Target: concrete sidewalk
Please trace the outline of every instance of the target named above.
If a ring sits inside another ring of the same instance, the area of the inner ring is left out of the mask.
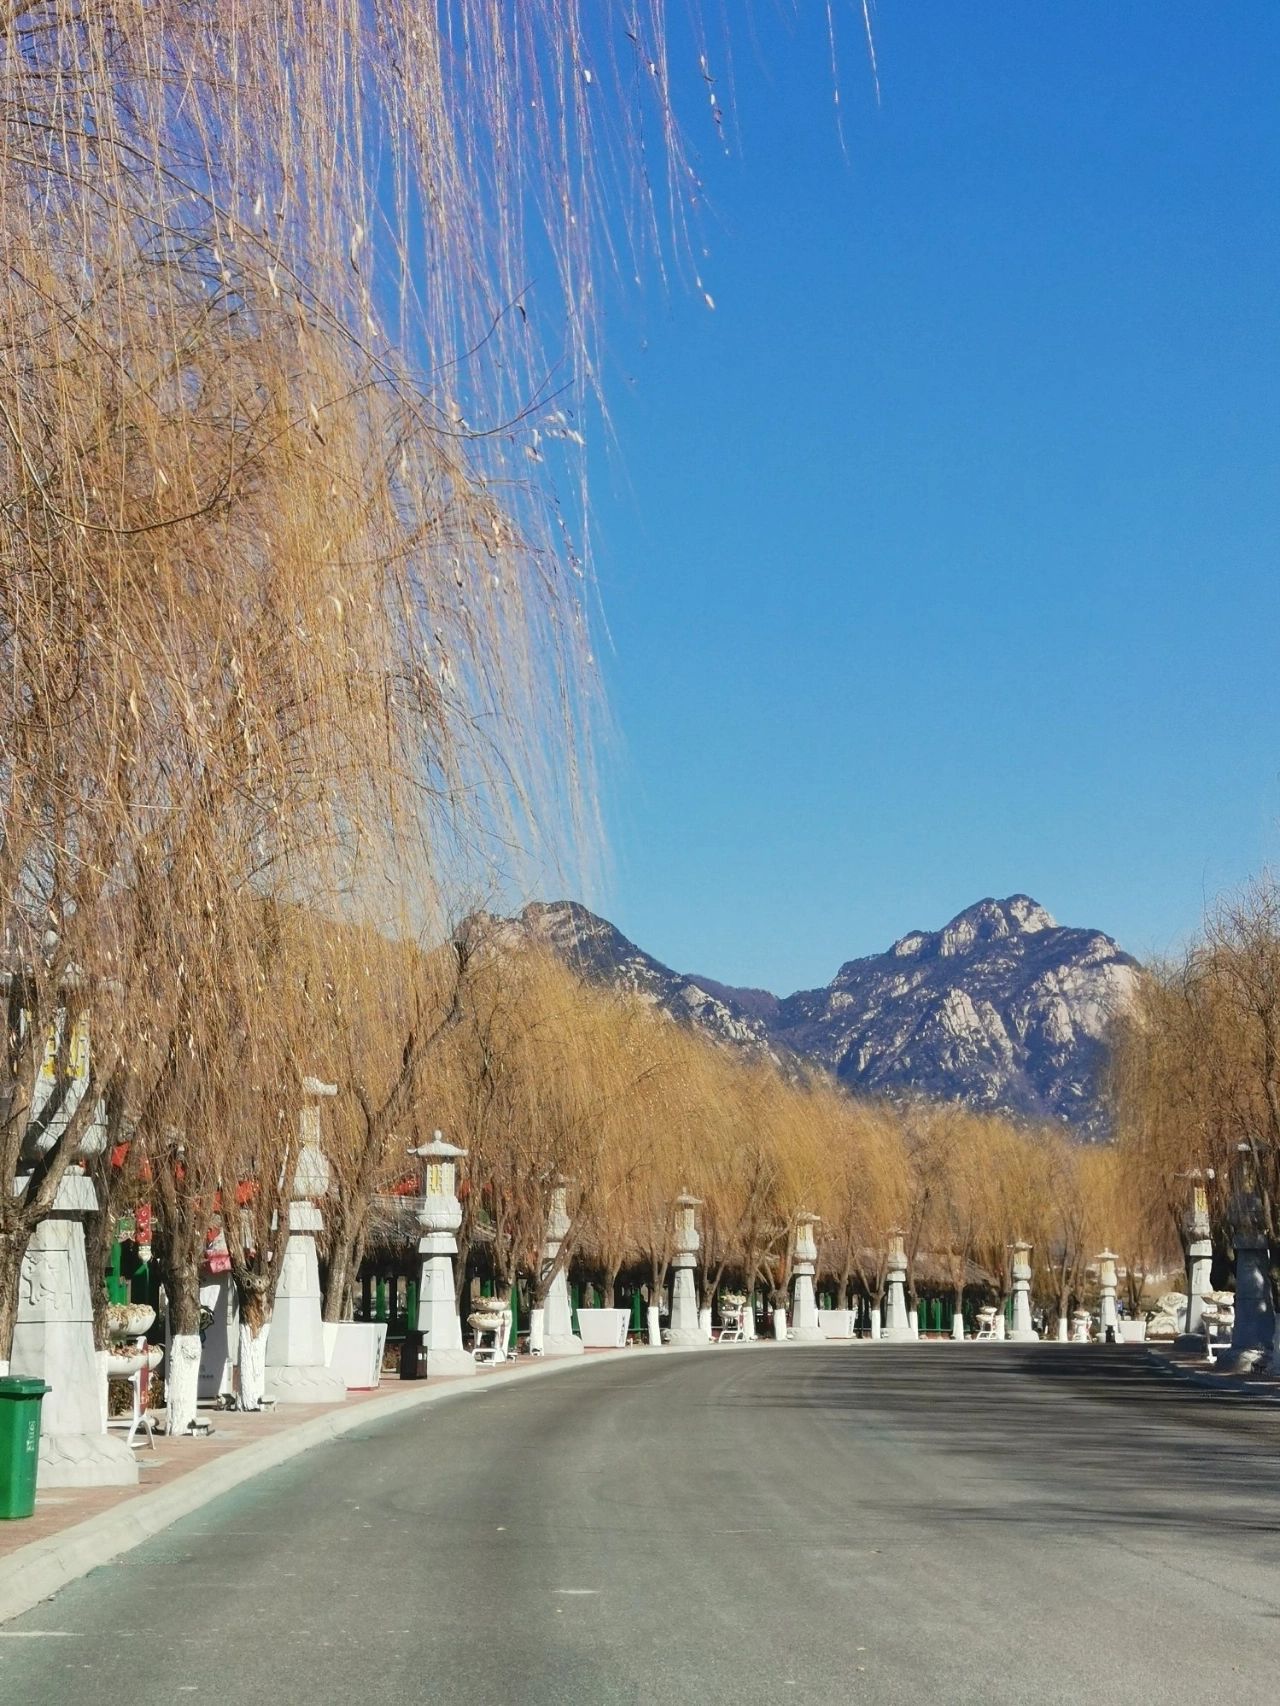
[[[345,1402],[329,1405],[289,1405],[254,1414],[201,1410],[216,1431],[206,1438],[157,1436],[154,1452],[144,1444],[136,1451],[142,1481],[134,1488],[61,1489],[38,1493],[34,1517],[0,1524],[0,1624],[16,1617],[85,1573],[107,1563],[221,1494],[317,1445],[394,1416],[450,1398],[481,1394],[514,1381],[548,1376],[644,1353],[641,1349],[591,1352],[582,1357],[539,1360],[525,1358],[467,1377],[435,1377],[419,1382],[386,1381],[377,1390],[349,1393]]]

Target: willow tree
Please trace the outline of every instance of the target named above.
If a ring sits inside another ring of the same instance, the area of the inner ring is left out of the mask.
[[[672,126],[661,0],[630,9],[624,30],[591,31],[581,0],[546,0],[511,11],[496,0],[376,0],[376,4],[21,0],[0,12],[0,318],[0,554],[7,568],[0,594],[0,883],[7,1003],[0,1143],[0,1359],[8,1349],[23,1251],[107,1103],[121,1104],[173,1184],[168,1249],[190,1248],[201,1208],[180,1194],[218,1171],[227,1078],[242,1036],[274,1020],[240,915],[266,898],[415,934],[440,915],[439,891],[471,847],[526,847],[577,813],[590,676],[582,565],[555,493],[578,485],[581,441],[572,406],[591,370],[594,267],[609,207],[626,206],[641,242],[686,194]],[[190,1339],[189,1285],[173,1271],[177,1337]],[[663,142],[657,154],[632,142],[651,118]],[[222,985],[235,992],[223,1012],[198,1009]],[[196,1046],[233,1052],[192,1068]],[[286,1101],[287,1077],[262,1093]]]

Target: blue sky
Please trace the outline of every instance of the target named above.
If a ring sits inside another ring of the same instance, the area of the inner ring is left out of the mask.
[[[1063,921],[1102,927],[1139,955],[1172,946],[1196,925],[1206,898],[1277,855],[1280,789],[1278,193],[1280,176],[1280,7],[1273,4],[1012,4],[878,0],[879,106],[851,7],[844,19],[840,89],[847,154],[836,135],[822,6],[801,0],[794,9],[758,7],[760,54],[741,36],[734,71],[734,155],[726,159],[696,119],[689,129],[713,204],[701,267],[714,313],[690,284],[632,294],[608,323],[613,446],[593,451],[597,568],[610,635],[603,659],[617,736],[604,758],[610,872],[590,899],[642,945],[679,968],[784,991],[827,981],[842,960],[944,920],[982,895],[1029,891]]]

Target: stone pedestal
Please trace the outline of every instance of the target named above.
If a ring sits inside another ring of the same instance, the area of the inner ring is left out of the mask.
[[[673,1259],[672,1301],[668,1342],[674,1346],[701,1347],[707,1343],[707,1335],[700,1323],[694,1274],[700,1242],[695,1213],[700,1200],[686,1194],[677,1199],[675,1215],[675,1239]]]
[[[1097,1257],[1099,1280],[1100,1308],[1100,1335],[1102,1342],[1106,1343],[1109,1328],[1115,1341],[1119,1342],[1119,1324],[1116,1303],[1117,1275],[1117,1255],[1108,1249]]]
[[[887,1272],[886,1317],[881,1337],[890,1342],[906,1342],[912,1338],[906,1298],[906,1262],[903,1235],[892,1233]]]
[[[315,1238],[323,1226],[322,1215],[313,1198],[323,1196],[329,1188],[330,1168],[315,1142],[306,1141],[302,1149],[288,1212],[289,1235],[281,1268],[265,1356],[265,1395],[283,1403],[331,1403],[346,1399],[345,1381],[327,1368],[322,1323],[322,1302]],[[303,1109],[303,1130],[308,1139],[319,1138],[318,1108]]]
[[[52,1215],[37,1227],[23,1260],[19,1282],[19,1301],[9,1372],[15,1377],[41,1378],[51,1389],[43,1400],[37,1479],[39,1488],[135,1485],[139,1476],[133,1453],[123,1440],[104,1431],[101,1398],[101,1374],[93,1338],[93,1317],[82,1220],[98,1206],[93,1182],[80,1172],[67,1172],[59,1186]]]
[[[820,1218],[810,1214],[801,1214],[798,1218],[794,1253],[791,1338],[798,1342],[823,1343],[826,1337],[819,1324],[814,1288],[814,1279],[817,1257],[814,1229]]]
[[[551,1357],[582,1354],[584,1348],[580,1339],[572,1330],[572,1312],[566,1270],[562,1266],[552,1280],[544,1301],[544,1355]],[[567,1184],[560,1184],[553,1191],[542,1254],[543,1271],[554,1265],[571,1222],[566,1207]]]
[[[1013,1245],[1012,1280],[1013,1284],[1012,1297],[1013,1306],[1010,1339],[1016,1342],[1036,1342],[1039,1338],[1032,1325],[1030,1302],[1030,1286],[1032,1274],[1030,1263],[1031,1244],[1020,1240]]]
[[[423,1229],[418,1248],[422,1259],[418,1297],[417,1327],[425,1336],[428,1375],[475,1375],[479,1369],[475,1360],[463,1345],[461,1323],[456,1301],[453,1259],[457,1253],[456,1234],[462,1222],[462,1209],[456,1193],[456,1163],[468,1152],[444,1141],[442,1132],[436,1131],[431,1143],[409,1153],[425,1160],[425,1188],[418,1222]]]

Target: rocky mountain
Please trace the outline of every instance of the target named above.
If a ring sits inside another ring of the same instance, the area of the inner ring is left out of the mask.
[[[625,937],[615,926],[576,902],[563,901],[552,903],[531,902],[511,923],[528,936],[546,946],[590,980],[629,990],[684,1022],[693,1023],[723,1041],[759,1053],[774,1053],[764,1019],[736,998],[740,994],[765,996],[767,992],[741,992],[673,971]],[[776,1006],[776,997],[766,996]]]
[[[1063,1120],[1091,1139],[1106,1133],[1101,1096],[1108,1022],[1131,996],[1137,963],[1102,932],[1059,926],[1046,910],[1023,894],[1001,901],[986,899],[968,908],[938,932],[911,932],[882,954],[846,962],[825,988],[797,993],[781,1002],[770,1032],[799,1053],[823,1063],[851,1088],[882,1094],[917,1092],[1036,1118]]]
[[[845,962],[829,985],[779,998],[764,990],[735,988],[712,979],[675,972],[639,948],[608,922],[573,902],[530,905],[511,924],[552,948],[589,978],[632,990],[682,1021],[694,1024],[724,1042],[786,1062],[797,1056],[823,1066],[853,1091],[890,1096],[921,1094],[1033,1118],[1063,1120],[1086,1140],[1106,1135],[1102,1090],[1108,1022],[1131,996],[1137,963],[1099,931],[1059,926],[1046,910],[1024,894],[1001,900],[985,899],[966,909],[938,932],[911,931],[883,953]]]

